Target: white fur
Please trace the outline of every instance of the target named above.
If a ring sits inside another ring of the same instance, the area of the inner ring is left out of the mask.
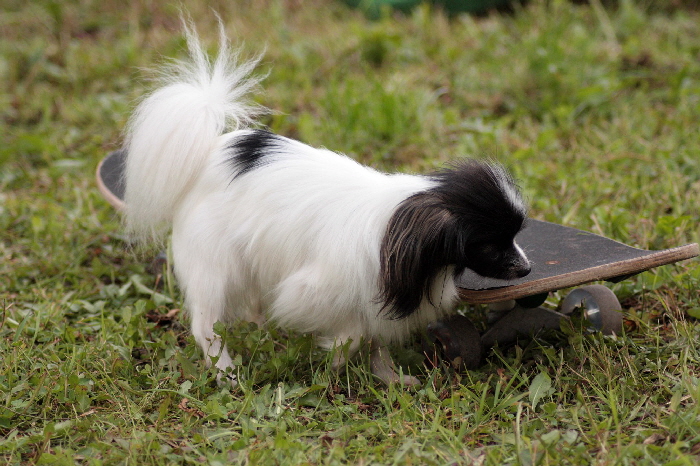
[[[262,322],[269,319],[280,325],[315,334],[326,347],[364,339],[385,343],[401,341],[415,329],[437,318],[456,305],[457,291],[449,270],[436,282],[432,305],[425,301],[422,309],[406,319],[393,321],[381,313],[382,304],[378,300],[379,253],[380,241],[395,206],[412,194],[431,185],[426,178],[404,175],[385,175],[341,155],[292,141],[290,150],[273,163],[262,166],[232,182],[222,146],[244,133],[236,130],[219,138],[219,147],[204,155],[207,161],[196,182],[178,207],[173,222],[173,257],[178,281],[184,289],[195,339],[212,356],[220,356],[217,366],[224,369],[230,365],[229,354],[216,343],[208,349],[209,342],[215,342],[212,325],[217,321],[247,320]]]
[[[159,240],[171,226],[175,273],[184,292],[194,337],[207,356],[219,357],[216,366],[223,371],[233,367],[231,357],[212,328],[217,321],[230,322],[240,318],[260,322],[268,321],[317,335],[321,345],[329,348],[352,340],[351,351],[357,350],[360,340],[369,341],[373,349],[372,369],[385,381],[399,380],[386,357],[385,344],[401,341],[412,332],[455,308],[458,298],[451,267],[446,267],[433,282],[431,299],[424,299],[418,310],[405,319],[389,319],[379,303],[380,242],[396,206],[412,194],[434,186],[430,178],[401,174],[387,175],[359,164],[348,157],[287,139],[281,152],[270,155],[272,161],[236,178],[225,147],[248,132],[244,125],[252,120],[254,110],[243,98],[256,81],[247,77],[255,63],[238,64],[231,58],[222,38],[222,50],[213,65],[207,60],[192,29],[187,31],[191,62],[172,67],[165,75],[165,85],[142,101],[129,123],[126,177],[126,227],[140,240]],[[222,135],[224,128],[233,122],[234,131]],[[404,378],[403,382],[414,383],[416,379]]]
[[[239,63],[235,54],[231,54],[221,28],[221,49],[216,61],[211,64],[200,45],[194,29],[185,26],[185,30],[191,61],[174,63],[162,71],[161,80],[165,84],[144,99],[131,117],[127,129],[126,144],[129,152],[125,175],[128,187],[124,196],[128,211],[125,217],[127,230],[139,240],[159,240],[168,230],[180,203],[204,168],[219,136],[229,123],[236,128],[251,122],[258,109],[244,100],[246,95],[258,82],[249,77],[258,60]]]

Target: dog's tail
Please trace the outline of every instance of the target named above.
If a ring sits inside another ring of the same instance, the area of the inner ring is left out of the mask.
[[[227,129],[238,129],[251,123],[261,108],[246,101],[246,96],[257,84],[259,79],[249,77],[258,60],[239,62],[237,54],[231,52],[222,26],[220,24],[220,49],[216,60],[211,61],[204,51],[194,28],[183,21],[190,60],[170,64],[160,75],[162,85],[142,100],[131,117],[127,127],[126,142],[128,152],[125,171],[125,216],[126,230],[137,240],[158,242],[168,230],[179,204],[198,178],[215,146],[217,138]]]

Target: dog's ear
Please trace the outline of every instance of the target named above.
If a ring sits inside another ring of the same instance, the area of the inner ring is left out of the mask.
[[[437,273],[450,262],[452,263],[464,252],[457,250],[461,242],[457,241],[458,231],[455,218],[442,204],[438,196],[430,192],[423,192],[411,196],[401,203],[389,221],[381,246],[380,293],[379,298],[383,304],[382,310],[387,312],[392,318],[398,319],[407,317],[417,310],[424,297],[431,299],[431,285]]]

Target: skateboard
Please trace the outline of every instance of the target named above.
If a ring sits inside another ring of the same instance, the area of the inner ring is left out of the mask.
[[[532,267],[530,274],[519,279],[505,280],[482,277],[467,269],[457,277],[456,282],[462,302],[473,304],[489,304],[495,324],[479,338],[475,326],[460,314],[428,325],[426,334],[428,345],[426,352],[438,351],[440,357],[449,360],[452,365],[471,368],[478,364],[482,351],[492,346],[497,342],[501,345],[512,343],[521,335],[529,335],[547,328],[559,328],[562,321],[579,308],[595,328],[605,333],[620,333],[622,326],[621,306],[613,292],[603,285],[590,285],[573,290],[561,303],[558,312],[541,306],[550,292],[600,281],[618,282],[647,270],[699,256],[700,248],[697,243],[661,250],[648,250],[636,248],[593,233],[553,223],[528,218],[526,227],[516,236],[516,241],[526,253]],[[122,210],[125,186],[123,178],[126,154],[124,148],[108,154],[97,167],[97,185],[104,198],[118,210]]]
[[[531,262],[532,271],[525,277],[513,280],[503,280],[481,277],[468,269],[458,277],[457,284],[463,301],[475,304],[486,304],[504,300],[519,299],[595,281],[618,282],[644,271],[697,256],[700,251],[696,243],[669,249],[654,251],[635,248],[602,236],[581,230],[543,221],[529,219],[527,225],[516,237],[516,241],[523,249]]]
[[[118,211],[122,211],[124,207],[125,182],[124,177],[126,158],[126,149],[119,149],[108,154],[105,158],[101,160],[97,167],[96,180],[99,191],[108,202]]]

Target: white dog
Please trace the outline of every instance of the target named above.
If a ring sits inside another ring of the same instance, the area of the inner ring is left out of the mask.
[[[513,239],[525,223],[526,209],[514,182],[501,167],[467,159],[431,176],[380,173],[345,156],[250,127],[257,108],[246,103],[245,96],[258,82],[249,76],[256,62],[238,63],[222,32],[221,52],[213,63],[207,58],[192,27],[185,26],[190,58],[163,71],[164,84],[141,102],[128,123],[125,220],[128,231],[140,240],[158,242],[171,229],[175,273],[184,293],[194,338],[203,349],[208,364],[215,356],[217,368],[236,385],[231,357],[213,329],[215,323],[243,319],[261,323],[266,321],[316,335],[325,348],[346,344],[350,355],[359,350],[362,341],[369,343],[372,372],[385,382],[417,383],[416,378],[398,376],[386,350],[386,344],[400,342],[414,330],[453,311],[459,300],[454,277],[467,267],[484,276],[503,278],[522,277],[530,271],[529,262]],[[335,364],[340,366],[344,358],[336,357]]]

